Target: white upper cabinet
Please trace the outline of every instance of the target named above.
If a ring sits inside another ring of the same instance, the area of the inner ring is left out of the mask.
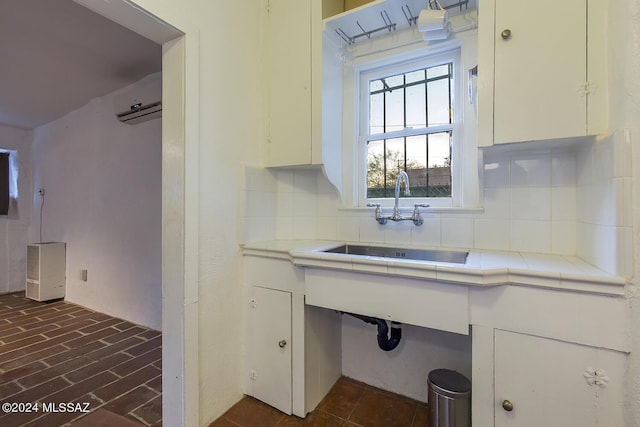
[[[268,166],[312,165],[311,138],[312,101],[311,13],[311,2],[307,0],[269,0],[266,30],[266,53],[265,62],[268,96],[267,110],[268,122]]]
[[[601,3],[590,0],[564,0],[560,2],[552,0],[483,0],[479,6],[479,31],[478,130],[479,146],[507,143],[583,136],[604,132],[608,123],[607,116],[604,44],[604,14]]]
[[[341,98],[334,96],[342,92],[342,64],[336,54],[337,47],[327,45],[322,32],[322,2],[317,0],[267,0],[263,57],[265,83],[267,90],[266,114],[267,120],[267,167],[322,166],[329,180],[340,190],[341,174]]]

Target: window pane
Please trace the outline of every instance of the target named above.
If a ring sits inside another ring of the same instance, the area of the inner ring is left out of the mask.
[[[404,138],[398,138],[396,139],[392,139],[386,140],[386,169],[387,191],[387,197],[392,197],[395,189],[395,183],[399,172],[405,170],[405,165]]]
[[[385,197],[384,162],[384,141],[372,141],[368,143],[367,148],[367,198],[374,198]]]
[[[381,90],[383,88],[383,84],[381,80],[375,80],[370,82],[370,92],[373,92]]]
[[[451,149],[450,144],[451,139],[450,132],[443,132],[434,134],[428,135],[429,147],[428,145],[429,153],[429,159],[428,163],[429,167],[449,165]]]
[[[428,136],[428,175],[427,179],[428,185],[428,197],[451,197],[451,135],[449,131],[444,133],[432,134]]]
[[[451,118],[450,111],[449,80],[444,78],[443,80],[439,80],[428,82],[427,87],[427,98],[428,103],[427,107],[428,115],[428,125],[430,126],[444,124],[451,124]]]
[[[394,89],[394,88],[402,86],[404,83],[404,74],[398,74],[400,75],[391,76],[384,79],[381,79],[388,85],[388,89]]]
[[[385,131],[388,132],[402,130],[404,129],[404,92],[401,88],[390,92],[385,92],[385,115],[386,113],[385,122]]]
[[[426,147],[427,135],[417,135],[419,136],[408,137],[406,142],[407,162],[407,167],[406,171],[409,177],[411,193],[411,197],[427,197],[427,151]]]
[[[406,122],[406,126],[415,128],[422,127],[426,127],[426,109],[425,104],[426,100],[425,87],[425,83],[407,87],[406,90],[406,110],[407,117]]]
[[[432,67],[427,69],[427,78],[430,79],[437,77],[449,75],[449,68],[450,64],[439,65],[441,66]]]
[[[370,96],[370,106],[369,129],[369,134],[375,134],[384,132],[384,102],[382,93],[378,93]]]
[[[425,70],[423,69],[421,70],[420,70],[408,73],[405,76],[405,81],[407,84],[422,81],[426,80],[425,79]]]

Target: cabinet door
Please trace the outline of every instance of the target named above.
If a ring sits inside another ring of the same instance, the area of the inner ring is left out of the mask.
[[[624,375],[626,358],[622,353],[528,335],[495,330],[495,426],[526,427],[608,426],[623,425]],[[503,403],[506,399],[514,406],[511,411],[504,410]]]
[[[587,97],[584,90],[587,79],[587,53],[586,0],[495,0],[495,17],[494,126],[494,143],[504,143],[568,137],[585,135],[587,130]],[[510,36],[502,38],[504,30],[510,32]]]
[[[254,286],[251,304],[251,341],[249,346],[252,374],[252,396],[288,414],[292,412],[292,373],[291,338],[291,293]]]
[[[311,119],[312,115],[311,84],[311,0],[269,0],[267,19],[265,68],[268,91],[268,166],[311,165]]]

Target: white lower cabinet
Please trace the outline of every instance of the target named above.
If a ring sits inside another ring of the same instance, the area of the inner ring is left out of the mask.
[[[291,338],[291,293],[289,292],[253,286],[252,291],[250,314],[250,325],[251,333],[249,346],[250,374],[252,387],[251,395],[260,400],[288,414],[292,414],[292,367]]]
[[[494,330],[494,347],[495,427],[556,427],[623,426],[624,377],[626,357],[624,353],[583,345],[502,330]]]
[[[243,263],[246,302],[245,347],[245,393],[274,407],[285,413],[305,417],[307,413],[313,410],[341,375],[341,316],[337,312],[304,305],[304,270],[291,264],[290,260],[272,259],[262,257],[244,256]]]

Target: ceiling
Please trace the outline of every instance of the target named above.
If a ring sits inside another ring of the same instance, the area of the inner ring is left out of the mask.
[[[161,70],[161,46],[109,20],[70,0],[0,0],[0,123],[27,129],[31,129],[52,121],[84,105],[93,98],[104,95],[135,82],[145,76]]]

